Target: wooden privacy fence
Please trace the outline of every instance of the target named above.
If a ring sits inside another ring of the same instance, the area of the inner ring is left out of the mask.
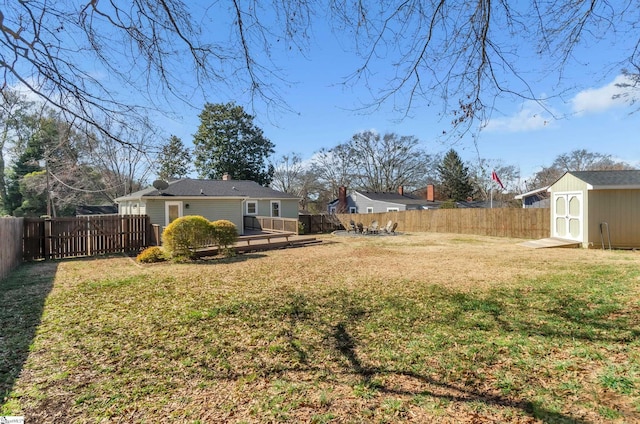
[[[58,259],[68,257],[90,256],[104,254],[136,251],[154,244],[150,223],[148,216],[96,215],[92,216],[46,219],[24,218],[23,256],[24,260],[49,259]]]
[[[550,210],[546,208],[495,208],[491,209],[477,208],[461,209],[415,210],[367,214],[342,214],[336,215],[347,229],[350,221],[361,222],[366,226],[376,219],[382,227],[390,220],[398,223],[397,231],[412,232],[436,232],[470,234],[500,237],[508,237],[530,239],[537,239],[550,237]]]
[[[23,218],[0,218],[0,279],[5,278],[9,273],[13,269],[19,265],[22,259],[23,220]]]
[[[325,233],[343,229],[345,228],[337,217],[332,214],[319,214],[315,215],[299,215],[299,221],[302,225],[306,234]]]

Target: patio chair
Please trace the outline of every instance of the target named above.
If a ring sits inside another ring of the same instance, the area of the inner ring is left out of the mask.
[[[351,231],[355,233],[357,230],[356,224],[355,224],[354,220],[350,220],[349,227],[347,229],[348,234]]]
[[[370,225],[368,228],[368,231],[373,234],[378,234],[379,232],[379,225],[376,219]]]
[[[396,222],[394,223],[393,223],[390,233],[393,234],[395,234],[395,231],[398,225],[398,223]]]
[[[393,221],[391,220],[389,220],[386,226],[383,228],[382,229],[386,234],[390,233],[393,225]]]
[[[360,222],[358,223],[357,224],[357,232],[362,234],[364,231],[364,227],[362,223]]]

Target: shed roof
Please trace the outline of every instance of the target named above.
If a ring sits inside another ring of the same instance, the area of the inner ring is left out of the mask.
[[[194,197],[227,198],[231,197],[265,199],[298,199],[298,197],[293,195],[262,186],[255,182],[246,180],[217,180],[195,179],[182,179],[169,182],[167,189],[161,190],[151,187],[114,199],[117,201],[123,201],[137,199],[144,197],[158,197],[162,196],[181,197]]]
[[[566,173],[574,176],[587,184],[589,190],[616,189],[640,189],[640,170],[603,170],[601,171],[570,171]]]

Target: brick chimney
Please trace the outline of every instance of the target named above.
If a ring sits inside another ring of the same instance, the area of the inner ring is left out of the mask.
[[[398,195],[399,193],[402,197],[404,195],[404,191],[403,186],[399,186],[398,189]]]
[[[435,199],[435,194],[434,185],[430,184],[428,184],[425,193],[425,197],[427,201],[434,201]]]
[[[224,181],[228,181],[231,180],[231,177],[229,173],[224,173],[222,176],[222,180]]]
[[[338,189],[338,199],[337,212],[340,213],[345,213],[347,210],[347,190],[345,186],[340,186]]]

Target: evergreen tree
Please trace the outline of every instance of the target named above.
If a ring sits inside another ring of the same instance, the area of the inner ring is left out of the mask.
[[[474,190],[470,180],[468,168],[463,162],[458,154],[455,150],[451,149],[446,154],[437,169],[440,176],[441,184],[441,192],[444,197],[456,201],[462,201],[473,195]]]
[[[186,177],[190,170],[191,154],[188,148],[187,148],[179,137],[172,135],[167,144],[162,145],[158,158],[160,167],[158,173],[159,178],[167,181]]]
[[[199,116],[201,121],[198,131],[194,136],[194,150],[195,166],[201,178],[220,179],[226,172],[234,179],[254,181],[264,186],[270,185],[274,172],[273,166],[267,164],[268,159],[274,152],[274,144],[263,135],[263,131],[253,123],[254,117],[246,113],[242,107],[233,103],[221,104],[213,104],[207,103]]]

